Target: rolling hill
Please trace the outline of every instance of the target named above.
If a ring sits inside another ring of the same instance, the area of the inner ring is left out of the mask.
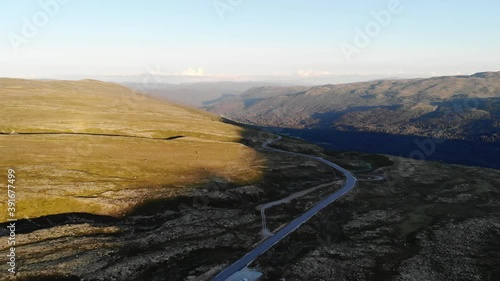
[[[17,215],[21,218],[32,218],[55,214],[79,212],[103,215],[122,216],[144,201],[181,195],[188,190],[214,179],[219,179],[242,184],[259,179],[260,173],[254,162],[260,159],[255,152],[240,143],[243,129],[223,123],[214,115],[194,109],[160,101],[141,95],[123,86],[91,80],[73,81],[39,81],[15,79],[0,79],[0,95],[2,102],[0,113],[0,151],[2,155],[0,170],[15,169],[17,177],[16,186],[18,194]],[[1,212],[0,221],[6,221],[7,212]],[[0,208],[6,209],[6,201],[1,201]]]
[[[500,72],[486,72],[467,76],[438,77],[426,79],[388,80],[336,85],[327,85],[308,88],[284,87],[265,87],[253,88],[239,96],[223,98],[203,108],[233,120],[265,126],[301,129],[334,129],[343,131],[366,132],[380,132],[397,135],[408,135],[448,139],[493,142],[500,142]]]

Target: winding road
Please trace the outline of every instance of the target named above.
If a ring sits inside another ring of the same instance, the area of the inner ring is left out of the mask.
[[[245,268],[258,257],[267,251],[285,237],[293,232],[317,213],[330,204],[348,193],[355,187],[357,180],[350,172],[334,163],[319,157],[292,152],[282,150],[269,147],[268,145],[273,142],[281,139],[281,135],[278,138],[273,140],[268,140],[262,144],[262,147],[268,150],[293,155],[300,156],[316,160],[334,168],[343,173],[346,178],[345,182],[342,188],[333,193],[300,216],[295,219],[288,224],[277,231],[276,233],[260,243],[255,248],[240,259],[229,266],[222,271],[213,278],[212,281],[225,281],[235,274]],[[245,276],[238,274],[238,280],[245,280]]]

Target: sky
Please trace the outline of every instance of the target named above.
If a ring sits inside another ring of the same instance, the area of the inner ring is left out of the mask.
[[[134,1],[112,0],[0,0],[0,77],[47,78],[131,76],[149,73],[174,77],[187,77],[216,80],[247,80],[314,79],[319,77],[326,81],[339,77],[368,77],[377,76],[400,77],[424,77],[441,75],[471,74],[476,72],[500,70],[500,0],[349,0],[177,0],[138,0]]]

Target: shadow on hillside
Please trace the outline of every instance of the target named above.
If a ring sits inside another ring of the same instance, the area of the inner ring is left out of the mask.
[[[194,186],[193,191],[171,198],[148,200],[136,206],[124,217],[119,218],[81,213],[58,214],[29,220],[19,220],[16,225],[19,234],[28,233],[43,229],[50,229],[52,237],[48,243],[57,246],[60,251],[64,251],[64,246],[73,249],[78,248],[83,238],[91,237],[96,243],[113,243],[113,252],[103,255],[99,250],[107,247],[101,246],[94,250],[82,250],[81,254],[99,261],[101,269],[114,273],[121,272],[127,268],[136,268],[135,276],[125,280],[151,280],[156,277],[165,280],[184,280],[190,276],[198,276],[238,259],[248,251],[260,240],[261,222],[260,212],[256,210],[256,206],[271,201],[280,199],[290,193],[309,186],[338,179],[338,175],[325,165],[324,171],[317,171],[315,166],[305,165],[293,171],[289,166],[304,164],[302,160],[292,157],[293,161],[287,158],[282,167],[270,167],[280,169],[264,169],[263,182],[243,186],[219,180],[216,175],[205,175],[213,179],[205,184]],[[309,207],[308,199],[301,203],[284,205],[269,211],[268,222],[273,224],[272,229],[290,221]],[[260,131],[251,126],[244,126],[241,135],[241,144],[262,152],[261,143],[274,138],[273,130]],[[66,226],[84,224],[97,227],[118,227],[120,232],[106,233],[101,232],[80,234],[68,233]],[[50,262],[64,264],[69,260],[75,263],[81,259],[76,255],[55,260]],[[24,280],[58,280],[56,274]],[[277,157],[272,153],[260,153],[266,159],[260,164],[266,166],[272,157]],[[317,194],[321,197],[333,191],[324,189],[325,194]],[[34,243],[35,248],[46,241]],[[3,223],[0,228],[6,229],[7,224]],[[47,235],[47,232],[39,232],[39,235]],[[178,253],[166,258],[172,252]],[[308,172],[299,172],[308,168]],[[9,235],[5,231],[2,236]],[[74,280],[70,277],[64,280]]]
[[[173,136],[171,137],[165,138],[162,140],[173,140],[183,138],[186,136]]]
[[[500,155],[500,143],[475,142],[458,140],[440,140],[424,137],[395,135],[383,133],[359,132],[350,132],[331,129],[310,129],[306,130],[296,129],[282,129],[281,133],[287,135],[300,138],[317,144],[328,150],[337,151],[358,151],[368,153],[386,154],[419,160],[447,162],[445,163],[500,169],[500,163],[497,156]]]

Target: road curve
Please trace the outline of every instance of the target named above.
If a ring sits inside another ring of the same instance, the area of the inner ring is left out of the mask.
[[[267,251],[285,237],[294,231],[313,216],[331,203],[348,193],[355,187],[357,180],[350,172],[334,163],[319,157],[292,152],[282,150],[268,147],[269,143],[282,139],[280,135],[276,140],[269,140],[263,143],[262,147],[269,150],[292,155],[301,156],[316,160],[330,166],[343,173],[346,178],[346,180],[342,188],[330,195],[285,226],[280,229],[272,236],[258,244],[255,248],[240,259],[229,266],[222,271],[213,278],[212,281],[225,281],[234,274],[244,268],[258,257]]]

